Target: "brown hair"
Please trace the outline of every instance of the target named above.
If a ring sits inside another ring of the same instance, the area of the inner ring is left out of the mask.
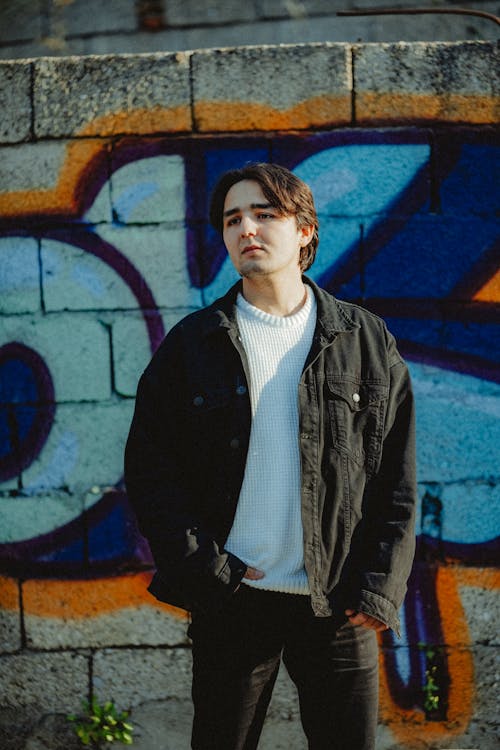
[[[319,224],[311,190],[307,184],[286,168],[276,164],[264,163],[250,163],[241,168],[228,171],[220,177],[213,190],[210,201],[209,217],[211,225],[222,234],[223,230],[223,217],[224,203],[228,192],[233,185],[243,180],[252,180],[259,184],[266,199],[272,207],[284,216],[295,216],[298,228],[312,225],[314,230],[311,240],[305,247],[301,248],[299,265],[302,272],[306,271],[313,263],[319,241],[318,230]]]

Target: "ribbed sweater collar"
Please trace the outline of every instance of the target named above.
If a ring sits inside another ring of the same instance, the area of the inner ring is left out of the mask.
[[[300,309],[292,315],[284,316],[273,315],[264,311],[248,302],[243,296],[240,291],[237,296],[236,303],[238,312],[247,318],[251,318],[265,325],[278,328],[294,328],[303,326],[306,322],[316,306],[314,294],[310,286],[306,284],[306,300]]]

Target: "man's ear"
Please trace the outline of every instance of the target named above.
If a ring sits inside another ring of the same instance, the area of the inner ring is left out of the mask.
[[[301,227],[300,227],[299,231],[300,235],[300,247],[304,247],[308,245],[312,238],[314,233],[314,225],[306,225]]]

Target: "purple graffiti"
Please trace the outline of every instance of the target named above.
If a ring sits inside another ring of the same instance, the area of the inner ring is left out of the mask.
[[[19,342],[11,342],[0,347],[0,480],[5,481],[19,475],[21,471],[31,464],[43,447],[51,430],[56,408],[53,383],[50,373],[43,359],[33,350]]]

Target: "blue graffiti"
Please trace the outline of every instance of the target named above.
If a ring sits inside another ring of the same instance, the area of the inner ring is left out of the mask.
[[[419,422],[419,475],[421,482],[441,485],[432,491],[440,496],[439,543],[463,560],[473,561],[498,544],[498,518],[493,512],[495,446],[499,444],[498,411],[498,326],[493,305],[472,303],[472,297],[494,273],[494,249],[500,233],[493,212],[495,168],[500,152],[494,137],[479,145],[474,134],[466,133],[439,143],[439,169],[431,165],[433,153],[425,132],[401,131],[344,131],[298,136],[181,141],[167,138],[147,139],[117,144],[113,159],[114,172],[163,155],[175,156],[185,172],[184,256],[191,288],[200,290],[200,302],[209,303],[236,279],[220,238],[206,222],[209,194],[219,174],[249,161],[275,160],[289,167],[312,186],[321,222],[319,253],[311,275],[335,294],[362,304],[384,316],[411,365],[417,399]],[[0,545],[1,569],[63,575],[83,563],[96,574],[124,561],[142,564],[148,559],[141,538],[133,532],[119,473],[92,509],[40,538]],[[147,272],[140,272],[122,250],[91,219],[95,206],[109,194],[107,165],[100,159],[87,171],[88,189],[82,191],[80,217],[34,215],[17,227],[12,221],[3,227],[4,241],[16,247],[48,238],[98,259],[127,286],[143,317],[151,351],[163,337],[164,326]],[[0,471],[6,490],[41,453],[54,421],[57,400],[48,367],[37,353],[12,349],[9,341],[0,350]],[[117,192],[114,213],[120,227],[135,216],[135,211],[161,196],[162,185],[145,177]],[[60,447],[32,485],[31,491],[50,490],[58,476],[57,466],[77,461],[79,448],[75,435],[61,436]],[[113,298],[98,271],[77,260],[69,276],[112,310]],[[39,281],[19,262],[7,262],[0,276],[0,286],[38,289]],[[45,248],[43,256],[45,277],[58,278],[60,258]],[[430,546],[437,543],[427,522],[422,522],[421,536]],[[467,480],[467,494],[457,490]]]

